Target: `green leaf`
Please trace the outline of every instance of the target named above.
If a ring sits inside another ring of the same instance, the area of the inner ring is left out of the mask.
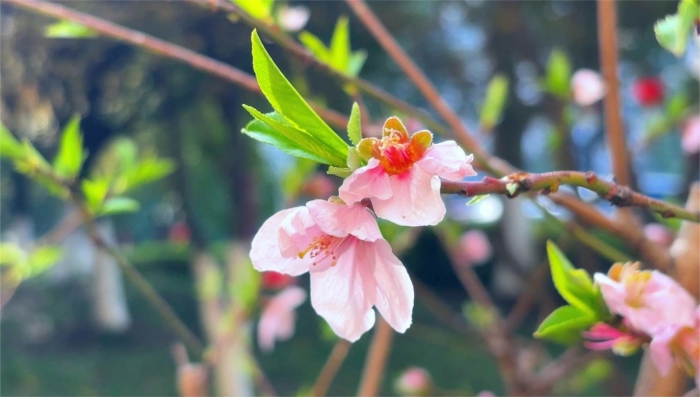
[[[483,128],[488,131],[492,129],[498,122],[501,117],[502,112],[508,96],[508,87],[509,83],[507,77],[500,74],[493,77],[488,86],[483,106],[481,112],[481,116],[480,123]]]
[[[666,107],[666,115],[668,119],[674,121],[678,121],[682,119],[686,111],[689,107],[689,98],[685,92],[681,91],[671,97],[668,101]]]
[[[696,19],[700,18],[700,9],[697,0],[681,0],[678,6],[678,10],[677,14],[667,16],[662,20],[657,21],[654,27],[654,31],[658,42],[663,47],[678,57],[684,55],[688,37],[694,25]]]
[[[120,189],[115,189],[115,194],[120,194],[136,188],[143,185],[157,181],[171,174],[175,168],[175,163],[168,159],[158,158],[152,155],[140,159],[137,164],[126,171],[121,175],[122,181]]]
[[[306,181],[316,169],[316,162],[301,158],[296,158],[295,166],[286,171],[282,180],[282,191],[286,197],[294,197],[300,192]]]
[[[108,180],[99,178],[97,179],[84,179],[82,182],[82,191],[89,209],[94,213],[97,213],[105,199],[109,191],[110,184]]]
[[[576,269],[553,242],[547,241],[547,250],[553,281],[557,290],[567,303],[578,309],[589,314],[593,318],[602,320],[609,316],[600,292],[594,285],[590,275],[583,269]]]
[[[561,99],[569,99],[570,89],[571,66],[568,58],[565,53],[557,49],[556,49],[551,53],[547,69],[546,84],[547,90],[555,96]]]
[[[307,31],[302,31],[299,35],[299,39],[302,44],[317,58],[325,63],[329,63],[330,56],[330,52],[321,39],[311,33]]]
[[[262,20],[270,19],[273,3],[274,5],[274,0],[232,0],[233,3],[237,5],[247,13],[251,16],[257,19]]]
[[[346,163],[348,168],[352,171],[356,170],[361,167],[367,164],[367,162],[362,156],[359,151],[356,147],[351,147],[348,153],[348,157]]]
[[[231,277],[230,293],[233,299],[245,309],[250,310],[254,305],[257,299],[261,284],[261,273],[255,270],[251,262],[234,263],[230,268],[232,272]]]
[[[122,196],[120,197],[112,197],[106,200],[100,209],[97,215],[102,216],[137,212],[140,208],[139,202],[131,198]]]
[[[351,53],[349,32],[348,18],[342,15],[337,21],[331,40],[330,48],[331,64],[337,70],[345,72],[348,68]]]
[[[367,58],[367,52],[363,50],[359,50],[354,52],[350,58],[346,71],[347,74],[353,77],[357,76],[362,68]]]
[[[489,197],[489,194],[484,194],[486,195],[478,195],[471,198],[466,204],[467,205],[473,205],[479,202],[488,197]]]
[[[342,157],[332,149],[325,145],[323,141],[316,139],[307,133],[287,123],[283,117],[275,113],[271,113],[266,115],[247,105],[242,105],[256,120],[248,124],[242,131],[244,133],[259,141],[271,144],[276,147],[294,156],[304,158],[328,165],[344,165],[347,153]]]
[[[61,20],[50,25],[45,28],[45,36],[51,38],[90,38],[95,37],[99,34],[86,26],[70,20]]]
[[[342,178],[346,178],[352,174],[354,172],[349,168],[347,168],[330,166],[327,172],[327,174],[334,175]]]
[[[85,157],[83,153],[83,138],[80,129],[80,117],[75,114],[63,130],[58,152],[54,160],[54,169],[57,174],[63,177],[69,178],[73,178],[77,176],[80,170]]]
[[[355,102],[352,107],[351,113],[349,119],[347,129],[349,138],[353,145],[357,145],[362,138],[361,123],[361,112],[358,104]]]
[[[5,126],[4,123],[0,122],[0,156],[12,160],[19,160],[25,158],[25,152],[24,148],[15,138]]]
[[[576,307],[567,305],[559,308],[554,311],[547,317],[543,321],[535,332],[534,337],[542,339],[546,339],[565,344],[573,343],[581,338],[581,332],[588,329],[597,322],[591,314]]]
[[[47,270],[62,258],[63,254],[61,248],[54,246],[40,246],[33,250],[28,257],[27,264],[23,278],[27,278],[35,276]]]
[[[301,96],[288,81],[271,58],[261,42],[256,30],[252,34],[252,40],[253,66],[255,74],[262,91],[275,110],[284,117],[288,123],[310,135],[331,149],[334,157],[347,158],[348,146],[318,115]]]
[[[13,243],[4,242],[0,244],[0,266],[16,266],[25,262],[26,261],[26,257],[25,253],[20,247]]]

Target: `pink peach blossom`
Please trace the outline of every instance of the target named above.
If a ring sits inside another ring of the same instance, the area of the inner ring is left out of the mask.
[[[644,226],[644,234],[648,239],[668,248],[673,242],[674,237],[673,233],[670,229],[663,225],[658,223],[651,223]]]
[[[468,265],[477,265],[486,262],[492,255],[493,251],[490,243],[485,233],[478,229],[467,231],[461,238],[459,244],[459,253]]]
[[[693,371],[697,385],[700,386],[700,306],[695,309],[695,320],[693,326],[683,325],[676,323],[667,324],[660,329],[652,340],[649,347],[652,360],[656,367],[662,375],[668,374],[674,362],[678,363],[690,371]]]
[[[431,394],[432,386],[432,381],[430,375],[425,369],[418,367],[410,367],[401,374],[397,379],[394,386],[398,394],[405,396],[427,396]]]
[[[694,116],[689,118],[683,123],[682,132],[682,147],[684,152],[688,154],[694,154],[700,152],[700,116]]]
[[[384,123],[382,139],[370,138],[363,139],[358,146],[361,155],[368,161],[367,165],[357,169],[343,183],[339,191],[340,198],[350,205],[366,198],[371,200],[374,211],[378,217],[383,218],[400,225],[411,226],[435,225],[443,219],[446,211],[445,206],[440,196],[440,178],[451,180],[460,180],[465,177],[476,174],[471,166],[472,156],[467,156],[461,148],[452,140],[432,145],[432,134],[425,130],[416,133],[409,137],[406,129],[398,118],[392,116]]]
[[[612,349],[614,353],[624,356],[630,355],[637,351],[643,344],[644,340],[638,336],[624,331],[604,323],[596,323],[589,331],[583,332],[583,336],[590,341],[584,342],[584,346],[592,350],[605,350]]]
[[[599,73],[589,69],[580,69],[572,75],[571,85],[572,93],[574,102],[581,106],[589,106],[599,101],[604,97],[606,90],[605,83]]]
[[[486,390],[480,392],[475,396],[478,397],[496,397],[496,396],[493,392]]]
[[[295,276],[310,271],[310,284],[311,302],[316,312],[325,319],[336,334],[343,338],[354,342],[375,323],[375,314],[371,307],[375,306],[389,324],[398,332],[404,332],[410,326],[414,297],[413,286],[406,270],[400,261],[392,252],[389,243],[383,239],[375,219],[366,207],[360,204],[348,205],[334,201],[312,200],[304,206],[280,211],[267,220],[253,239],[250,256],[254,267],[260,271],[274,271]]]
[[[663,325],[676,323],[680,326],[692,326],[694,322],[694,311],[696,304],[694,298],[681,286],[668,276],[658,271],[639,271],[639,263],[625,265],[619,264],[614,265],[607,276],[600,273],[594,274],[594,279],[600,287],[604,299],[611,312],[620,315],[626,319],[634,330],[647,334],[653,338]]]
[[[262,351],[270,351],[274,348],[275,340],[288,340],[294,335],[296,315],[295,309],[301,305],[306,299],[307,294],[305,290],[296,286],[290,286],[285,289],[273,297],[265,304],[258,326],[258,343]]]

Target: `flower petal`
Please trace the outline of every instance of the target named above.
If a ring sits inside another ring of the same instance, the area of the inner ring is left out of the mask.
[[[350,236],[349,238],[355,240],[345,253],[339,258],[336,265],[320,272],[314,272],[310,273],[311,289],[311,303],[316,312],[325,319],[337,335],[351,342],[358,340],[360,336],[372,327],[375,321],[375,314],[372,308],[375,296],[374,283],[371,273],[371,263],[367,262],[364,251],[359,249],[359,244],[367,244]]]
[[[265,305],[258,324],[258,343],[262,351],[269,351],[273,349],[275,340],[286,340],[292,337],[294,333],[296,315],[294,311],[299,306],[305,301],[307,295],[305,290],[296,286],[292,286],[287,288],[270,299],[268,303]]]
[[[404,333],[412,323],[412,311],[414,303],[414,292],[412,283],[407,271],[401,262],[393,253],[390,245],[386,240],[382,239],[371,243],[363,243],[368,256],[374,264],[374,276],[376,284],[376,294],[375,305],[382,316],[397,332]]]
[[[259,271],[274,271],[295,276],[305,273],[309,270],[309,265],[308,261],[297,257],[288,258],[284,258],[281,254],[280,242],[278,236],[281,225],[288,216],[303,207],[297,207],[280,211],[268,219],[264,223],[253,239],[250,254],[251,260],[255,269]]]
[[[382,236],[375,219],[365,206],[358,204],[354,204],[350,206],[335,203],[323,200],[314,200],[307,203],[307,207],[314,220],[324,233],[338,237],[344,237],[351,234],[362,240],[373,241],[382,238]]]
[[[663,327],[652,340],[649,346],[650,355],[653,362],[659,372],[664,376],[668,374],[674,362],[670,345],[678,331],[680,327],[674,324],[671,324]]]
[[[366,166],[357,169],[349,177],[345,179],[339,190],[339,197],[349,205],[351,205],[362,200],[362,199],[376,197],[382,199],[387,199],[393,196],[389,181],[389,176],[380,165],[379,159],[371,158]]]
[[[460,180],[467,176],[477,175],[471,164],[473,160],[473,155],[467,156],[461,147],[458,146],[455,142],[451,140],[432,145],[428,150],[423,158],[415,164],[420,167],[425,171],[432,174],[436,174],[442,178],[450,180]]]
[[[435,175],[428,173],[417,167],[412,167],[410,170],[398,175],[392,175],[390,179],[393,196],[387,200],[382,200],[378,198],[371,198],[373,208],[377,216],[403,226],[420,226],[435,225],[443,219],[446,211],[445,206],[440,196],[440,179]]]

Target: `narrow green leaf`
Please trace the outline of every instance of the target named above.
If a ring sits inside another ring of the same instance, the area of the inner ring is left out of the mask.
[[[348,145],[323,121],[294,88],[284,76],[267,52],[255,29],[252,34],[252,40],[253,66],[257,80],[264,94],[275,110],[285,118],[289,123],[312,136],[333,150],[334,155],[344,159],[347,157]]]
[[[334,175],[342,178],[346,178],[351,175],[353,171],[349,168],[338,167],[330,166],[327,172],[327,174]]]
[[[15,138],[0,120],[0,156],[8,159],[15,160],[19,160],[25,158],[25,152],[24,148]]]
[[[473,205],[479,202],[488,197],[489,197],[489,194],[484,194],[486,195],[478,195],[471,198],[466,204],[467,205]]]
[[[330,48],[331,60],[331,64],[336,69],[344,72],[348,70],[349,62],[351,54],[349,30],[348,18],[342,15],[337,21],[331,40]]]
[[[117,195],[134,189],[140,186],[157,181],[171,174],[175,169],[175,163],[168,159],[158,158],[154,156],[148,156],[139,160],[136,165],[127,170],[122,174],[123,182],[120,190],[113,192]]]
[[[45,28],[45,36],[51,38],[92,38],[97,36],[97,33],[84,25],[68,20],[61,20],[50,25]]]
[[[268,19],[271,15],[272,7],[275,1],[271,0],[232,0],[233,3],[237,5],[247,13],[251,16],[257,19],[262,20]]]
[[[568,99],[570,92],[571,66],[568,58],[565,53],[564,53],[556,48],[550,55],[549,63],[547,68],[546,87],[549,92],[561,99]]]
[[[508,96],[508,87],[509,83],[507,77],[500,74],[493,77],[488,86],[481,113],[480,125],[487,131],[492,129],[498,122],[501,117],[502,112]]]
[[[575,307],[566,305],[559,308],[552,312],[540,325],[534,334],[535,338],[546,339],[565,344],[569,344],[575,342],[581,338],[581,332],[588,329],[598,321],[590,314]]]
[[[97,213],[106,197],[109,190],[109,181],[104,179],[84,179],[82,182],[82,191],[88,206],[93,213]]]
[[[0,266],[16,266],[26,261],[26,256],[24,251],[17,245],[13,243],[6,242],[2,242],[0,245]]]
[[[330,55],[329,49],[325,45],[318,37],[307,31],[302,31],[299,35],[299,39],[302,44],[317,58],[325,63],[329,63]]]
[[[122,196],[120,197],[112,197],[106,200],[101,207],[97,215],[99,216],[103,216],[127,213],[132,213],[137,212],[140,208],[139,202],[131,198]]]
[[[85,157],[83,153],[83,138],[80,129],[80,117],[75,114],[63,130],[59,147],[58,152],[54,160],[54,169],[57,174],[63,177],[69,178],[73,178],[78,175]]]
[[[39,246],[30,253],[25,270],[23,278],[33,277],[47,270],[62,258],[63,254],[61,247],[51,246]]]
[[[358,76],[359,72],[360,72],[367,58],[367,52],[363,50],[359,50],[354,52],[350,58],[346,72],[350,76],[354,77]]]
[[[590,276],[584,269],[576,269],[553,242],[547,241],[547,250],[553,281],[557,290],[564,299],[571,305],[582,311],[586,312],[593,317],[601,320],[606,317],[607,310],[602,300],[600,292],[596,289]]]
[[[266,115],[247,105],[242,105],[259,123],[254,121],[248,124],[242,131],[244,133],[262,142],[268,143],[294,156],[305,158],[321,163],[331,165],[344,165],[346,157],[339,156],[338,153],[334,152],[321,141],[311,136],[305,132],[285,122],[283,118],[277,114],[272,114]]]
[[[357,145],[362,138],[361,123],[361,113],[358,103],[353,103],[351,112],[348,123],[347,129],[349,138],[353,145]]]

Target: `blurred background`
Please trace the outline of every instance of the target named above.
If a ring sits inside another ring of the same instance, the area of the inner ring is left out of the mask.
[[[270,107],[262,97],[190,67],[107,38],[46,38],[44,29],[55,21],[0,3],[1,105],[2,121],[18,138],[27,138],[50,159],[56,151],[60,132],[74,114],[80,114],[88,158],[82,174],[110,161],[110,150],[125,146],[172,159],[177,167],[169,177],[132,192],[141,205],[139,212],[101,220],[99,226],[119,246],[192,329],[204,336],[192,267],[192,254],[201,246],[223,259],[230,241],[248,241],[264,220],[283,207],[334,194],[341,181],[238,133],[250,119],[242,103],[267,111]],[[584,105],[559,99],[541,87],[553,52],[564,54],[572,71],[599,68],[595,1],[449,1],[373,2],[369,4],[485,147],[516,166],[533,173],[559,169],[591,170],[607,177],[610,173],[600,102]],[[170,350],[177,339],[129,283],[124,282],[109,258],[98,253],[79,229],[63,240],[64,258],[45,273],[21,284],[1,310],[0,392],[5,395],[176,395],[175,364]],[[685,57],[677,58],[657,44],[653,30],[655,21],[676,11],[676,1],[625,1],[618,4],[623,114],[633,158],[636,188],[647,195],[683,203],[690,182],[698,178],[698,145],[687,139],[698,102],[698,48],[694,42]],[[565,230],[544,224],[542,209],[527,200],[492,196],[466,207],[464,198],[445,197],[450,221],[444,228],[454,239],[455,259],[475,268],[505,314],[521,295],[530,294],[534,303],[519,314],[518,333],[529,338],[539,321],[562,302],[548,281],[535,293],[527,288],[545,260],[544,240],[553,238],[579,267],[605,272],[612,262],[577,243]],[[504,392],[496,365],[479,337],[468,329],[474,314],[449,262],[449,256],[432,229],[425,227],[401,257],[415,280],[456,313],[466,312],[464,333],[443,325],[425,295],[417,300],[412,328],[395,338],[381,394],[396,394],[393,381],[409,366],[425,367],[439,387],[458,395],[485,390]],[[228,15],[179,1],[84,1],[66,5],[192,49],[252,74],[249,27]],[[280,395],[292,395],[312,385],[334,342],[307,302],[299,308],[296,333],[291,340],[278,343],[272,352],[255,351],[259,363]],[[0,225],[3,239],[27,246],[57,226],[72,209],[4,163],[0,171]],[[401,98],[426,110],[429,106],[343,2],[288,2],[290,6],[304,6],[311,15],[304,28],[327,42],[340,15],[349,15],[352,48],[367,50],[367,61],[359,75]],[[639,357],[599,361],[556,387],[561,395],[629,395]],[[352,102],[337,83],[293,59],[273,43],[265,43],[272,56],[303,95],[347,115]],[[480,128],[480,110],[488,83],[499,72],[510,81],[502,119],[493,129]],[[329,395],[355,394],[371,332],[353,346]],[[651,237],[669,244],[678,225],[644,213]],[[366,97],[370,120],[380,124],[393,111]],[[572,216],[542,197],[540,205],[565,222]],[[627,247],[615,237],[593,228],[592,232],[624,253]],[[574,191],[609,214],[613,209],[590,192]],[[548,344],[533,355],[554,355],[563,348]],[[411,115],[400,115],[412,132],[422,127]],[[298,179],[296,194],[283,187]],[[386,235],[402,233],[384,224]],[[306,288],[309,280],[301,276],[297,283]]]

